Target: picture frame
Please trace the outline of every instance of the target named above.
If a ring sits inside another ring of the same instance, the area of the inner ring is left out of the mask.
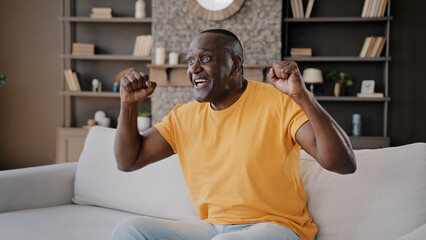
[[[361,84],[361,91],[359,91],[363,94],[373,94],[374,92],[375,84],[375,80],[363,80]]]

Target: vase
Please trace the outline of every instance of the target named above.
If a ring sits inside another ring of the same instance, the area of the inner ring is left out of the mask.
[[[142,132],[148,129],[149,127],[150,129],[151,123],[151,119],[150,117],[138,116],[137,119],[137,127],[140,132]]]
[[[335,83],[334,88],[334,94],[337,98],[338,97],[343,93],[343,85],[340,83]]]
[[[135,18],[140,19],[145,17],[146,16],[145,13],[145,1],[143,0],[137,0],[135,4]]]
[[[352,115],[352,135],[355,136],[361,136],[362,134],[362,127],[361,114],[358,114],[356,113]]]

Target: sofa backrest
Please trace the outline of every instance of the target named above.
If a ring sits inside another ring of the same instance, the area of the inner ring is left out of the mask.
[[[353,175],[339,175],[323,169],[311,156],[302,151],[301,158],[301,173],[308,196],[308,208],[319,229],[316,240],[335,240],[370,239],[381,240],[396,239],[423,225],[426,221],[426,143],[417,143],[403,146],[372,150],[356,150],[357,170]]]
[[[355,150],[358,168],[354,175],[341,175],[324,170],[312,157],[302,151],[300,165],[300,169],[308,197],[308,208],[319,229],[316,240],[395,239],[404,235],[426,223],[426,142],[403,146],[374,150]],[[116,129],[93,127],[89,132],[76,172],[73,202],[77,204],[93,205],[146,215],[169,219],[192,220],[198,219],[183,178],[178,158],[175,154],[168,158],[131,173],[125,173],[117,170],[113,149]]]
[[[137,171],[129,173],[118,171],[114,155],[114,147],[115,129],[100,127],[93,127],[89,132],[82,152],[76,172],[73,203],[77,204],[98,206],[130,212],[144,215],[170,219],[191,220],[199,219],[195,211],[183,178],[178,158],[176,155],[150,165]]]

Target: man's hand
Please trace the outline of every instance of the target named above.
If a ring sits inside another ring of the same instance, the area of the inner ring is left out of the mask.
[[[134,71],[129,74],[126,74],[121,80],[120,95],[122,103],[126,103],[130,104],[139,102],[139,101],[143,100],[149,96],[153,93],[156,87],[156,83],[149,80],[149,76],[141,72],[136,72]]]
[[[121,79],[120,95],[121,99],[121,107],[117,127],[117,131],[115,136],[114,151],[118,169],[125,171],[133,171],[141,168],[149,164],[160,160],[172,155],[174,153],[172,148],[157,129],[153,127],[142,133],[139,132],[137,128],[138,102],[150,96],[154,91],[156,87],[156,83],[150,81],[147,75],[141,72],[134,71]]]
[[[273,68],[271,68],[267,76],[270,82],[278,89],[285,94],[289,96],[296,101],[306,95],[308,92],[302,79],[300,72],[296,63],[292,61],[280,61],[282,62],[277,62],[273,64]]]

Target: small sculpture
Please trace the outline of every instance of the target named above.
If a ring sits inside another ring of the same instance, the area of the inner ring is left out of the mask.
[[[102,83],[101,81],[97,79],[93,79],[92,82],[92,91],[95,92],[101,92],[102,90]]]

